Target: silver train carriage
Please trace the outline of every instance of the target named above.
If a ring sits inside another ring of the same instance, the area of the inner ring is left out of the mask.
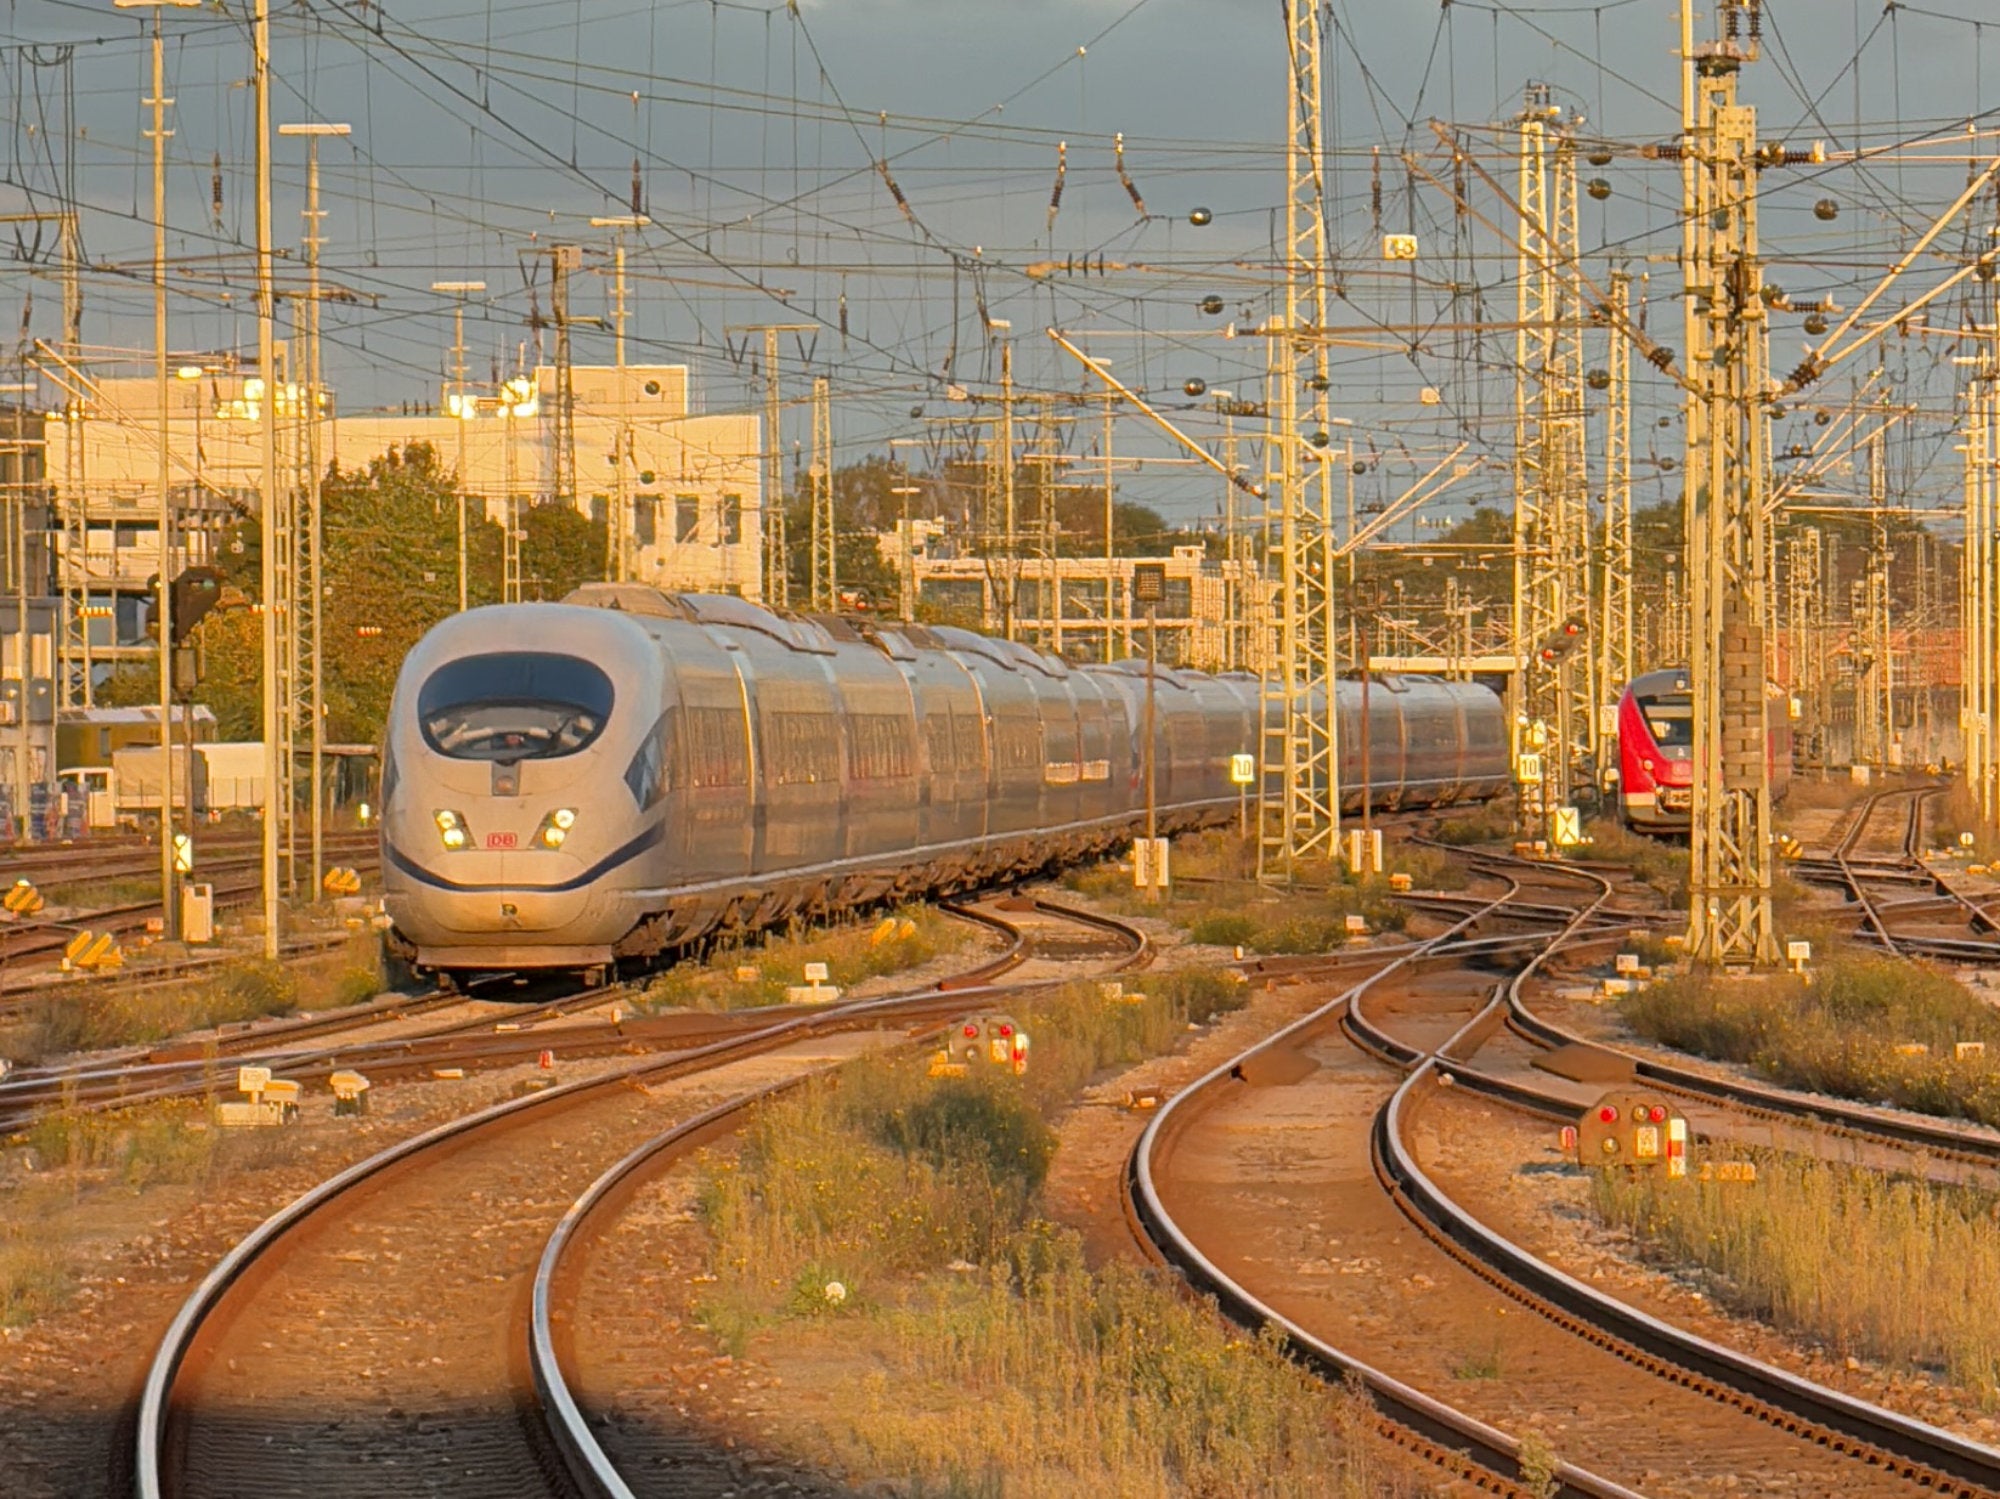
[[[776,613],[736,597],[665,593],[638,585],[588,584],[561,603],[485,606],[441,622],[405,658],[385,731],[381,831],[389,952],[423,972],[597,969],[683,947],[706,936],[893,898],[962,891],[1112,850],[1137,832],[1143,812],[1144,663],[1076,666],[1024,646],[958,629]],[[1369,706],[1376,805],[1438,805],[1493,796],[1506,784],[1505,727],[1499,700],[1482,687],[1391,679],[1376,682]],[[1257,680],[1160,668],[1156,681],[1156,799],[1163,834],[1233,818],[1239,794],[1228,778],[1231,755],[1256,751]],[[1344,786],[1358,778],[1359,686],[1338,685]]]

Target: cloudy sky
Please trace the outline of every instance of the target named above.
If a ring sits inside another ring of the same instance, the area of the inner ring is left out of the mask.
[[[1260,398],[1263,341],[1232,336],[1270,313],[1287,100],[1280,0],[803,0],[798,9],[712,0],[300,0],[277,0],[274,118],[352,124],[323,154],[327,278],[359,299],[329,310],[327,367],[346,410],[436,399],[450,327],[436,279],[484,279],[467,321],[476,380],[533,357],[530,306],[547,311],[546,269],[531,287],[534,250],[556,241],[587,246],[581,312],[604,311],[606,234],[589,217],[630,212],[634,173],[653,226],[632,237],[632,359],[690,362],[711,410],[744,405],[756,388],[731,328],[771,320],[819,327],[785,341],[789,396],[816,373],[834,378],[843,457],[910,436],[951,443],[949,382],[981,394],[998,373],[986,316],[1011,322],[1022,384],[1075,391],[1082,377],[1042,333],[1051,324],[1083,334],[1128,380],[1183,406],[1187,379]],[[1650,326],[1678,344],[1674,275],[1679,176],[1628,151],[1677,128],[1676,7],[1668,0],[1516,5],[1460,0],[1334,0],[1325,18],[1330,213],[1342,285],[1334,405],[1383,464],[1366,481],[1398,489],[1449,444],[1502,454],[1511,414],[1510,339],[1449,332],[1449,324],[1513,316],[1513,252],[1404,167],[1405,151],[1446,176],[1431,120],[1452,121],[1512,190],[1503,132],[1531,79],[1620,149],[1601,175],[1612,194],[1584,208],[1582,238],[1600,277],[1614,255],[1644,276]],[[1878,0],[1772,0],[1745,96],[1760,105],[1765,136],[1867,157],[1766,178],[1765,235],[1775,281],[1849,306],[1962,186],[2000,63],[2000,17],[1982,24],[1975,0],[1882,8]],[[144,20],[103,0],[11,0],[4,13],[6,139],[0,210],[50,209],[75,193],[90,259],[85,340],[107,351],[150,346],[150,154],[143,130]],[[248,8],[232,1],[167,12],[175,345],[194,353],[254,348]],[[1898,485],[1942,496],[1956,480],[1948,441],[1952,351],[1943,339],[1906,339],[1884,355],[1884,383],[1937,413],[1898,441]],[[47,235],[18,229],[0,315],[54,338],[60,319]],[[1125,479],[1130,491],[1189,517],[1214,509],[1213,482],[1162,466]],[[285,140],[276,155],[275,232],[289,246],[301,233],[303,150]],[[1423,252],[1415,271],[1380,263],[1379,232],[1416,231]],[[1773,364],[1789,368],[1802,340],[1797,317],[1779,320]],[[1120,451],[1165,453],[1137,424],[1120,424]],[[578,359],[609,360],[609,339],[584,332]],[[1669,414],[1663,389],[1639,395],[1649,425]],[[1956,226],[1936,246],[1956,256],[1969,240]],[[1647,425],[1648,440],[1671,450],[1678,432]],[[1830,196],[1840,216],[1822,223],[1811,205]],[[1089,274],[1047,269],[1088,255]],[[1087,452],[1095,423],[1063,440]]]

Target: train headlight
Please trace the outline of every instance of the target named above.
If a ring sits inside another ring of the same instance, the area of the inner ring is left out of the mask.
[[[470,845],[470,834],[460,813],[450,810],[438,810],[432,815],[443,846],[448,850],[462,850]]]
[[[576,811],[568,808],[559,808],[547,814],[537,832],[536,840],[542,847],[552,850],[561,848],[576,820]]]

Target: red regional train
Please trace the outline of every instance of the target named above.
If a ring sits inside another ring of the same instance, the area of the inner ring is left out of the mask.
[[[1691,821],[1693,722],[1692,698],[1686,669],[1669,669],[1640,674],[1627,687],[1617,708],[1619,775],[1615,791],[1622,820],[1636,830],[1659,833],[1686,833]],[[1788,790],[1793,760],[1793,734],[1787,695],[1774,687],[1767,690],[1767,750],[1772,798],[1779,801]]]

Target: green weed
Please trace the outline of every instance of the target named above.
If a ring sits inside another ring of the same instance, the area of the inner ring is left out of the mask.
[[[1594,1204],[1602,1220],[1631,1230],[1651,1254],[1669,1263],[1692,1263],[1707,1271],[1714,1294],[1732,1308],[1819,1341],[1832,1352],[1941,1373],[1990,1404],[2000,1404],[2000,1325],[1990,1313],[1991,1288],[2000,1278],[2000,1199],[1987,1190],[1931,1184],[1916,1177],[1892,1176],[1805,1156],[1759,1153],[1755,1182],[1663,1181],[1604,1172],[1594,1181]]]
[[[1836,956],[1823,961],[1810,984],[1788,975],[1741,979],[1698,970],[1647,986],[1622,1002],[1621,1010],[1636,1032],[1662,1044],[1719,1060],[1743,1063],[1784,1085],[2000,1126],[2000,1017],[1954,981],[1918,963],[1884,957]],[[1989,1055],[1956,1056],[1960,1041],[1984,1042]]]

